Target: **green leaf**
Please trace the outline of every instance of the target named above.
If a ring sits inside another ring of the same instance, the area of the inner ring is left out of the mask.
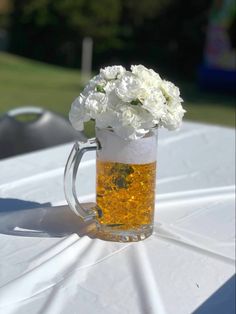
[[[104,87],[101,85],[97,85],[96,87],[96,91],[101,93],[105,93]]]
[[[134,99],[136,100],[131,101],[131,104],[136,106],[137,105],[141,105],[142,104],[139,99]]]

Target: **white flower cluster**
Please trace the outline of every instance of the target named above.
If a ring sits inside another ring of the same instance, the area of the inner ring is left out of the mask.
[[[69,118],[74,128],[79,130],[83,130],[84,122],[94,119],[97,127],[102,128],[111,127],[117,135],[125,139],[137,139],[144,136],[152,128],[158,126],[163,126],[170,130],[176,129],[180,127],[185,110],[181,106],[182,99],[179,90],[173,83],[162,79],[156,72],[141,65],[133,65],[130,72],[121,66],[109,66],[100,70],[100,74],[91,79],[77,99],[72,103]]]

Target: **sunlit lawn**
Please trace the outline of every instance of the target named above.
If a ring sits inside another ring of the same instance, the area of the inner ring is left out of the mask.
[[[8,54],[0,53],[0,114],[5,112],[11,108],[29,105],[40,106],[67,116],[72,101],[79,93],[82,87],[80,79],[80,72],[76,70],[67,69],[33,61]],[[223,125],[232,127],[235,126],[235,99],[233,96],[214,93],[208,93],[200,91],[194,82],[179,82],[185,103],[184,105],[187,111],[185,118],[191,120]]]
[[[3,112],[15,107],[30,105],[44,107],[62,114],[66,115],[73,99],[78,95],[81,88],[79,71],[69,70],[63,68],[57,67],[42,63],[37,62],[7,54],[0,53],[0,112]]]

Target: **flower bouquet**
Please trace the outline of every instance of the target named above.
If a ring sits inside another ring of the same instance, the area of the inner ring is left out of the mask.
[[[112,128],[116,134],[125,139],[133,140],[143,137],[151,128],[163,126],[170,130],[179,129],[185,111],[182,106],[183,99],[180,96],[179,89],[172,83],[163,79],[155,72],[151,69],[148,69],[142,65],[131,65],[131,71],[127,71],[123,66],[109,66],[100,70],[99,74],[91,79],[79,96],[72,104],[69,116],[71,122],[75,129],[83,130],[84,126],[84,122],[94,118],[97,128]]]

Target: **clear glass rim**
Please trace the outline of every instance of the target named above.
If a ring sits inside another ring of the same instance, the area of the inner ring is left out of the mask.
[[[146,138],[144,137],[150,136],[150,135],[153,131],[153,135],[157,134],[157,132],[159,128],[158,124],[157,126],[156,124],[155,126],[151,127],[146,134],[142,137],[140,138]],[[95,126],[95,133],[96,135],[96,130],[102,131],[103,130],[108,131],[114,133],[115,133],[114,129],[111,127],[105,127],[103,128]]]

